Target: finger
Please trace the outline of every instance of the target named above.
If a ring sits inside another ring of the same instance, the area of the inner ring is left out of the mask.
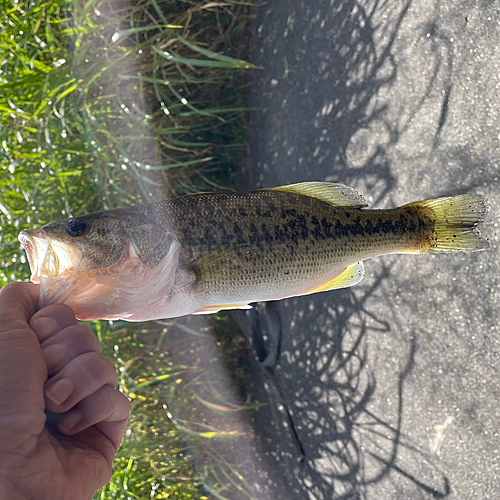
[[[55,334],[41,344],[42,351],[46,363],[49,376],[53,376],[57,373],[72,360],[82,354],[93,352],[101,353],[101,346],[97,338],[90,328],[82,325],[71,325]]]
[[[123,435],[128,424],[128,416],[127,419],[117,422],[112,422],[104,421],[96,424],[95,428],[103,434],[112,442],[115,449],[115,454],[119,448],[122,441]]]
[[[30,325],[37,335],[41,344],[65,328],[73,325],[77,325],[78,322],[71,308],[63,304],[55,304],[42,308],[41,310],[34,314],[30,321]]]
[[[30,283],[14,282],[6,285],[0,291],[0,333],[7,328],[12,331],[16,326],[23,327],[27,324],[30,318],[35,312],[38,301],[39,291],[39,286]]]
[[[128,420],[129,415],[130,403],[127,397],[109,385],[104,385],[100,389],[84,399],[66,414],[64,416],[59,423],[58,427],[61,432],[68,435],[76,434],[90,427],[103,422],[109,422],[117,425],[117,429],[124,429]]]
[[[75,441],[79,441],[85,449],[92,449],[94,450],[105,459],[107,467],[100,465],[95,472],[95,473],[100,480],[99,482],[99,486],[103,486],[108,483],[112,474],[112,467],[114,458],[120,445],[120,440],[117,445],[110,439],[108,437],[105,431],[101,429],[101,426],[111,426],[115,427],[115,423],[109,423],[105,422],[88,428],[72,436],[71,439]],[[126,424],[122,426],[125,428]]]
[[[45,400],[47,409],[55,413],[62,413],[68,411],[74,406],[86,397],[95,392],[104,385],[108,384],[114,387],[116,385],[117,377],[116,369],[112,363],[97,352],[89,352],[80,355],[72,360],[53,377],[48,380],[45,385]]]

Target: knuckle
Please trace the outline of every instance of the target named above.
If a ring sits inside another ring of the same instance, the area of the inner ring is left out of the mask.
[[[30,290],[37,285],[31,283],[15,281],[7,283],[4,287],[0,287],[0,295],[22,295],[26,294]]]
[[[101,353],[101,346],[97,338],[90,328],[86,326],[78,324],[69,328],[67,334],[71,336],[70,343],[81,344],[85,347],[88,352],[94,352]]]
[[[89,376],[96,381],[105,383],[112,382],[116,385],[117,377],[116,369],[113,363],[99,353],[92,352],[83,356],[84,358],[83,363],[84,363],[86,372],[88,372]]]
[[[73,326],[77,325],[77,320],[69,307],[62,304],[52,304],[36,312],[31,318],[29,322],[30,326],[38,335],[42,344],[48,340],[58,335],[67,328]]]
[[[69,379],[75,385],[75,390],[70,402],[73,404],[99,391],[105,384],[116,385],[117,375],[114,365],[100,354],[96,352],[87,352],[75,358],[71,361],[59,372],[58,377]]]
[[[82,333],[89,348],[94,351],[98,352],[99,354],[102,352],[102,348],[100,343],[98,339],[94,333],[91,329],[82,325],[83,329]]]
[[[114,416],[114,420],[122,420],[129,417],[130,411],[130,401],[124,394],[119,391],[108,386],[111,391],[108,396],[107,400],[111,402],[112,406],[111,410]]]
[[[120,394],[123,406],[126,411],[127,415],[128,415],[130,411],[131,405],[130,399],[122,393],[120,391],[119,395]]]
[[[46,306],[38,311],[32,318],[39,317],[51,316],[58,317],[67,317],[72,319],[76,322],[77,321],[71,309],[68,305],[62,304],[53,304]]]
[[[75,325],[68,326],[57,335],[49,339],[42,344],[43,346],[55,344],[62,344],[67,346],[77,354],[82,354],[86,352],[101,352],[101,347],[99,342],[91,330],[86,326],[77,324]]]
[[[7,294],[14,293],[18,293],[23,289],[24,285],[23,283],[17,282],[11,282],[1,288],[0,292],[2,295]]]
[[[117,389],[113,389],[117,395],[117,397],[120,402],[120,403],[124,405],[124,407],[130,408],[130,401],[128,397]]]
[[[2,320],[16,320],[20,312],[27,313],[31,316],[35,313],[34,306],[34,298],[32,295],[34,285],[29,283],[17,282],[11,282],[0,289],[0,299],[4,302],[1,314],[2,314]],[[8,306],[13,306],[13,310]]]
[[[61,369],[66,362],[67,358],[67,348],[62,344],[53,344],[42,348],[42,352],[49,371],[53,371],[57,369],[57,368]]]
[[[116,385],[118,378],[117,371],[115,366],[111,361],[106,358],[103,358],[107,367],[107,372],[113,382],[113,385]]]

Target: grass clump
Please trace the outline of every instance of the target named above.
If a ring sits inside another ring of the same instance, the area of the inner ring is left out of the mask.
[[[30,271],[17,239],[18,232],[58,219],[188,193],[226,188],[231,184],[233,168],[242,162],[246,154],[245,97],[248,83],[247,36],[251,7],[244,2],[179,1],[163,0],[103,1],[33,0],[29,2],[3,1],[0,16],[0,283],[27,279]],[[215,383],[225,375],[212,369],[221,352],[211,352],[212,338],[198,330],[172,323],[151,325],[91,322],[106,355],[114,359],[120,374],[120,388],[133,401],[130,425],[115,463],[115,472],[110,483],[96,494],[97,499],[157,498],[194,499],[246,497],[244,477],[224,460],[216,442],[239,438],[245,433],[235,416],[254,407],[238,392],[230,394]],[[230,352],[232,359],[243,359],[244,342],[228,336],[226,324],[220,348]],[[162,346],[164,338],[177,345],[174,353]],[[237,377],[244,377],[244,363],[237,364]],[[198,469],[192,463],[193,452],[198,458]],[[216,425],[207,422],[216,414]],[[200,358],[199,352],[211,353]]]

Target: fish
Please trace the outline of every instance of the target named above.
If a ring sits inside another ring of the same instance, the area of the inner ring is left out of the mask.
[[[98,319],[140,321],[179,317],[191,314],[208,314],[230,309],[249,309],[254,302],[277,300],[354,286],[364,278],[364,260],[388,254],[421,254],[484,250],[490,245],[476,228],[485,218],[487,203],[481,195],[468,194],[414,202],[392,209],[369,209],[365,199],[354,189],[342,184],[316,181],[293,184],[244,193],[201,193],[182,196],[164,201],[91,214],[49,223],[39,229],[21,231],[19,238],[28,256],[32,282],[40,284],[39,308],[56,303],[68,304],[80,320]]]

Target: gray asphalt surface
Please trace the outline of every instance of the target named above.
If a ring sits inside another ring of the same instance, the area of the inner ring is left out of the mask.
[[[255,73],[252,91],[252,140],[252,169],[240,178],[242,188],[252,189],[308,180],[334,180],[357,188],[375,208],[392,208],[412,201],[462,193],[479,193],[488,196],[491,211],[481,231],[491,240],[491,250],[479,253],[430,256],[390,256],[366,262],[366,278],[356,287],[273,303],[236,316],[248,334],[282,328],[281,355],[274,373],[281,395],[255,363],[255,393],[272,401],[268,408],[257,413],[256,428],[262,439],[263,469],[268,477],[254,480],[256,491],[265,491],[260,498],[312,499],[421,499],[480,500],[500,498],[499,415],[499,220],[499,5],[488,1],[309,1],[268,2],[257,10],[252,62],[264,67]],[[301,464],[299,447],[290,436],[293,423],[306,456]],[[292,420],[285,415],[288,406]]]

